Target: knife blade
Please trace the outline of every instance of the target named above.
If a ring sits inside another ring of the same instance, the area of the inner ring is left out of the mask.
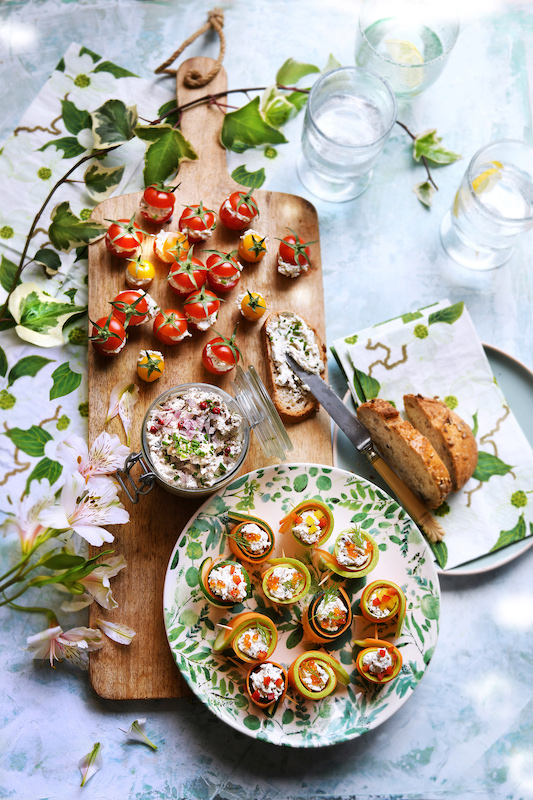
[[[285,353],[286,361],[293,371],[309,389],[310,393],[315,397],[359,452],[365,455],[374,468],[378,472],[395,494],[408,513],[432,542],[440,541],[444,536],[445,531],[421,501],[382,458],[375,449],[369,432],[353,413],[346,407],[341,399],[319,375],[309,372],[300,366],[289,353]]]
[[[341,399],[319,375],[308,372],[299,365],[289,353],[284,353],[287,362],[295,374],[308,386],[311,393],[318,401],[345,434],[352,444],[362,453],[372,446],[372,440],[368,431],[353,413],[346,407]]]

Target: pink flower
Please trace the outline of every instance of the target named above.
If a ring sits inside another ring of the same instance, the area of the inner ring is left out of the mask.
[[[52,668],[55,660],[59,661],[64,658],[82,669],[88,669],[88,653],[103,648],[102,637],[100,631],[84,627],[74,628],[65,633],[58,624],[27,638],[28,650],[34,653],[34,658],[49,659]]]
[[[47,481],[40,481],[39,486],[43,493],[36,501],[35,496],[27,495],[19,502],[17,514],[13,518],[7,519],[7,525],[14,527],[19,536],[23,555],[27,554],[37,545],[47,537],[48,528],[41,523],[40,514],[46,509],[51,507],[55,503],[55,498]]]

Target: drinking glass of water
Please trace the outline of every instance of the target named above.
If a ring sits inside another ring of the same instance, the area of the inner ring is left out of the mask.
[[[468,167],[457,192],[450,211],[444,217],[440,232],[442,244],[449,256],[462,265],[477,270],[489,270],[500,266],[508,261],[518,240],[525,232],[533,227],[533,148],[520,141],[510,140],[500,140],[485,146],[475,154]]]
[[[300,178],[306,188],[321,199],[333,202],[343,202],[353,199],[365,191],[371,180],[373,168],[383,148],[395,122],[397,109],[395,97],[387,83],[369,70],[353,67],[343,67],[331,71],[321,76],[311,89],[307,103],[302,136],[302,150],[297,165]]]
[[[460,25],[457,13],[449,0],[365,0],[360,13],[356,42],[356,63],[377,73],[387,80],[398,97],[409,97],[421,93],[438,78],[458,37]]]

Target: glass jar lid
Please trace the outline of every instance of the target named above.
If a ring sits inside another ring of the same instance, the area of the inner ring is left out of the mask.
[[[264,384],[252,364],[245,371],[237,364],[235,380],[231,384],[236,402],[255,434],[264,453],[267,458],[278,458],[285,462],[287,452],[293,451],[293,446],[279,415],[271,399],[267,393]]]

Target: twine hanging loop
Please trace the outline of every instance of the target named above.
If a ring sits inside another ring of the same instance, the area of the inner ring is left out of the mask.
[[[212,80],[217,74],[221,67],[225,52],[225,39],[223,31],[224,17],[224,11],[220,8],[215,8],[208,12],[208,21],[198,30],[183,42],[181,46],[176,50],[172,56],[154,70],[156,74],[164,73],[173,75],[177,75],[177,70],[169,68],[172,63],[178,58],[188,45],[195,41],[197,38],[211,29],[215,30],[218,34],[220,39],[220,47],[219,54],[213,66],[207,73],[203,75],[196,69],[191,69],[184,75],[184,82],[187,87],[192,88],[198,88],[204,86]]]

